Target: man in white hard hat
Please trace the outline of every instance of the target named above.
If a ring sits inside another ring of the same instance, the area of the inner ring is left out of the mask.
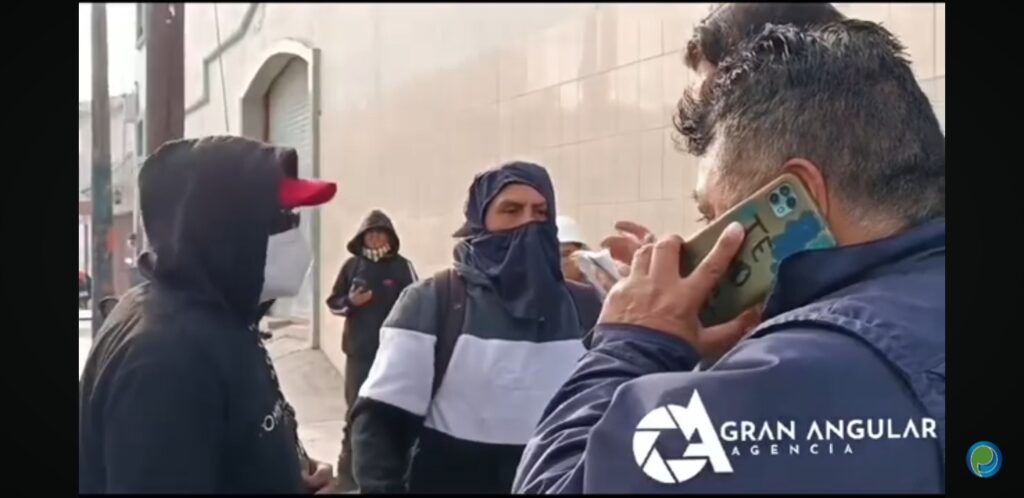
[[[575,252],[581,250],[587,250],[588,247],[583,238],[581,229],[575,220],[567,216],[557,216],[556,221],[560,246],[560,250],[562,273],[566,279],[585,284],[590,285],[576,263],[570,256]]]

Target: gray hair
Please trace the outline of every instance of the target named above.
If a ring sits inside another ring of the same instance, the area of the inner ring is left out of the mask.
[[[931,105],[915,79],[903,46],[890,32],[874,22],[845,20],[813,28],[771,25],[736,48],[698,88],[692,88],[681,98],[673,121],[678,132],[677,145],[700,157],[705,154],[713,141],[719,141],[723,179],[734,191],[749,193],[778,174],[787,160],[800,157],[818,165],[832,194],[856,219],[905,226],[944,216],[945,139]]]

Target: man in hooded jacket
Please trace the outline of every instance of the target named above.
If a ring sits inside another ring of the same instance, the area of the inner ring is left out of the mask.
[[[333,314],[346,317],[342,339],[342,348],[346,356],[345,373],[345,398],[347,408],[353,406],[360,388],[368,374],[378,349],[380,328],[403,290],[418,279],[411,262],[399,254],[400,240],[389,217],[380,210],[373,210],[365,219],[346,247],[352,255],[341,268],[327,303]],[[346,423],[342,440],[342,448],[337,465],[339,487],[346,490],[355,486],[351,473],[351,447],[350,424]]]
[[[601,309],[597,296],[591,292],[591,304],[575,302],[583,295],[569,289],[561,274],[554,191],[548,172],[536,164],[516,162],[478,174],[471,185],[465,209],[466,224],[454,234],[461,239],[454,249],[454,270],[410,285],[402,294],[380,331],[380,349],[351,413],[355,480],[362,492],[509,493],[521,453],[548,400],[572,370],[583,349],[581,338],[598,313],[577,311]],[[461,318],[445,371],[438,372],[438,347],[446,342],[453,312]],[[459,306],[447,307],[439,303],[459,301],[448,293],[455,282],[461,283],[464,299]]]
[[[139,175],[141,211],[150,246],[139,265],[147,281],[126,293],[104,323],[81,376],[79,419],[79,493],[104,493],[307,493],[323,489],[331,479],[331,466],[310,461],[298,441],[294,413],[282,395],[273,366],[258,334],[260,303],[297,294],[313,254],[301,236],[294,208],[319,205],[332,199],[337,187],[332,183],[296,179],[297,157],[294,149],[275,147],[238,137],[213,137],[167,142],[147,159]]]

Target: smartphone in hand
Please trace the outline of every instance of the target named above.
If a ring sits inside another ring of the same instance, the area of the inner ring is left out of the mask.
[[[351,289],[350,289],[352,293],[361,293],[369,288],[368,283],[362,277],[356,277],[352,279]]]
[[[685,277],[707,256],[726,227],[734,221],[741,222],[746,232],[744,243],[725,276],[700,314],[702,325],[711,326],[729,321],[764,298],[774,282],[779,263],[787,257],[801,251],[834,247],[836,242],[817,206],[798,177],[787,173],[774,180],[734,207],[687,241],[681,254],[680,271]]]

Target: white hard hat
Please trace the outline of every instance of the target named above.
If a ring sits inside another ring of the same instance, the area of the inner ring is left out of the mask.
[[[576,243],[586,245],[583,235],[576,221],[570,217],[566,216],[559,216],[556,218],[556,222],[558,229],[558,237],[560,243]]]

